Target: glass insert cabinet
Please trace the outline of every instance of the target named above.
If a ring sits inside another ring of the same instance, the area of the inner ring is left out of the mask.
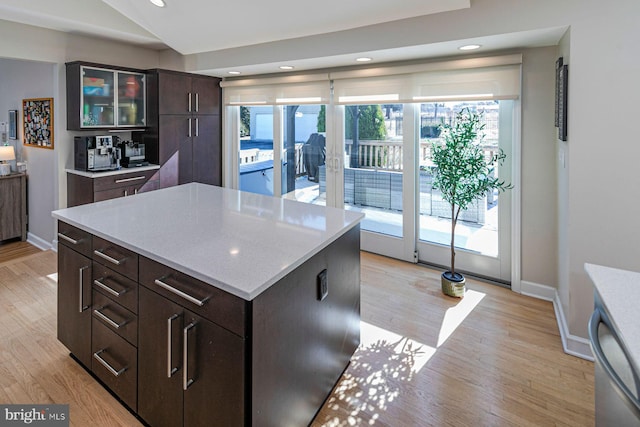
[[[70,130],[114,128],[137,128],[146,126],[146,106],[145,102],[146,82],[144,73],[136,71],[113,69],[84,65],[77,63],[68,63],[67,68],[67,92],[68,110],[67,114],[68,122],[66,127]]]

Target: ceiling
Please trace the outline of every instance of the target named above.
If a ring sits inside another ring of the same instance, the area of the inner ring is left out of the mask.
[[[328,53],[322,54],[322,46],[314,44],[313,55],[278,55],[280,45],[297,40],[313,43],[332,33],[368,29],[413,18],[471,8],[471,0],[369,0],[365,3],[359,1],[329,0],[314,1],[284,0],[257,1],[253,0],[216,2],[209,0],[166,0],[166,7],[158,8],[146,0],[0,0],[0,16],[5,20],[66,32],[110,39],[134,44],[154,49],[172,49],[191,60],[188,70],[223,77],[232,70],[248,75],[278,72],[284,60],[297,70],[303,70],[353,65],[356,56],[371,56],[378,62],[398,61],[460,54],[457,48],[467,42],[482,44],[485,51],[506,49],[516,47],[556,45],[566,28],[553,28],[479,37],[467,40],[454,40],[382,49],[349,51],[335,54],[336,49],[325,49]],[[259,46],[267,46],[272,51],[263,58],[256,58]],[[198,64],[201,58],[211,58],[215,66]]]

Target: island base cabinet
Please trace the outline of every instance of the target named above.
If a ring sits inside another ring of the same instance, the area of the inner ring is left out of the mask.
[[[58,291],[57,310],[58,314],[57,333],[58,338],[81,363],[87,368],[91,368],[91,289],[92,263],[90,259],[62,244],[58,244]]]
[[[183,426],[187,427],[202,426],[243,426],[245,415],[245,340],[162,296],[141,286],[139,290],[138,395],[138,415],[151,426]]]

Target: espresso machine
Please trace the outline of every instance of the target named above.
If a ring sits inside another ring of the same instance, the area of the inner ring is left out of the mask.
[[[106,136],[78,136],[74,137],[74,169],[84,171],[100,171],[115,170],[120,168],[120,153],[114,144],[114,136],[108,135]],[[117,136],[115,143],[117,146]]]
[[[119,146],[120,150],[121,158],[121,163],[123,167],[130,168],[134,167],[145,166],[150,163],[146,160],[145,148],[145,144],[131,141],[122,141]]]

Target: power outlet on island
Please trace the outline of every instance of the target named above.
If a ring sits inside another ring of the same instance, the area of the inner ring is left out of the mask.
[[[328,293],[327,270],[325,269],[319,273],[317,277],[317,296],[319,301],[323,300],[327,297]]]

